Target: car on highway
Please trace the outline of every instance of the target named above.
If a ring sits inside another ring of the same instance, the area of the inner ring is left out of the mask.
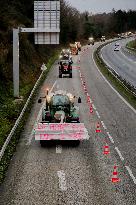
[[[89,37],[88,40],[88,45],[91,45],[89,44],[94,45],[94,38],[93,37]]]
[[[119,51],[120,49],[120,45],[117,41],[114,46],[114,51]]]
[[[105,36],[102,36],[101,38],[101,42],[105,42],[106,39]]]

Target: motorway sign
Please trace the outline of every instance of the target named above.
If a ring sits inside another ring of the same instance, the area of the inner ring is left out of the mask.
[[[38,33],[40,32],[35,33],[35,44],[59,44],[59,40],[60,24],[60,1],[35,1],[34,4],[34,28],[47,29],[47,31],[42,33],[43,32]]]

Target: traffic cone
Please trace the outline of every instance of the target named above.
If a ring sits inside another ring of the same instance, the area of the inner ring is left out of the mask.
[[[107,155],[111,153],[110,152],[108,144],[107,143],[105,147],[104,145],[104,150],[103,154]]]
[[[100,123],[98,121],[96,129],[96,133],[100,133],[101,131],[100,127]]]
[[[90,103],[90,96],[87,96],[87,103]]]
[[[84,84],[84,90],[86,90],[86,86]]]
[[[120,178],[118,177],[117,166],[114,166],[113,175],[111,180],[113,183],[120,182]]]
[[[87,93],[87,90],[85,86],[84,87],[84,92]]]
[[[90,114],[94,113],[93,112],[93,108],[91,104],[90,109]]]

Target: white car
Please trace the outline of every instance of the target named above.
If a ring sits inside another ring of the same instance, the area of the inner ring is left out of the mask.
[[[119,51],[120,49],[120,44],[116,42],[114,46],[114,51]]]

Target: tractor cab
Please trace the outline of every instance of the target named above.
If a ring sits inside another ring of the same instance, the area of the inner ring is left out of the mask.
[[[65,74],[69,74],[69,78],[72,78],[72,67],[71,63],[72,65],[71,61],[67,60],[62,60],[60,61],[59,72],[59,78],[62,78],[62,75]]]

